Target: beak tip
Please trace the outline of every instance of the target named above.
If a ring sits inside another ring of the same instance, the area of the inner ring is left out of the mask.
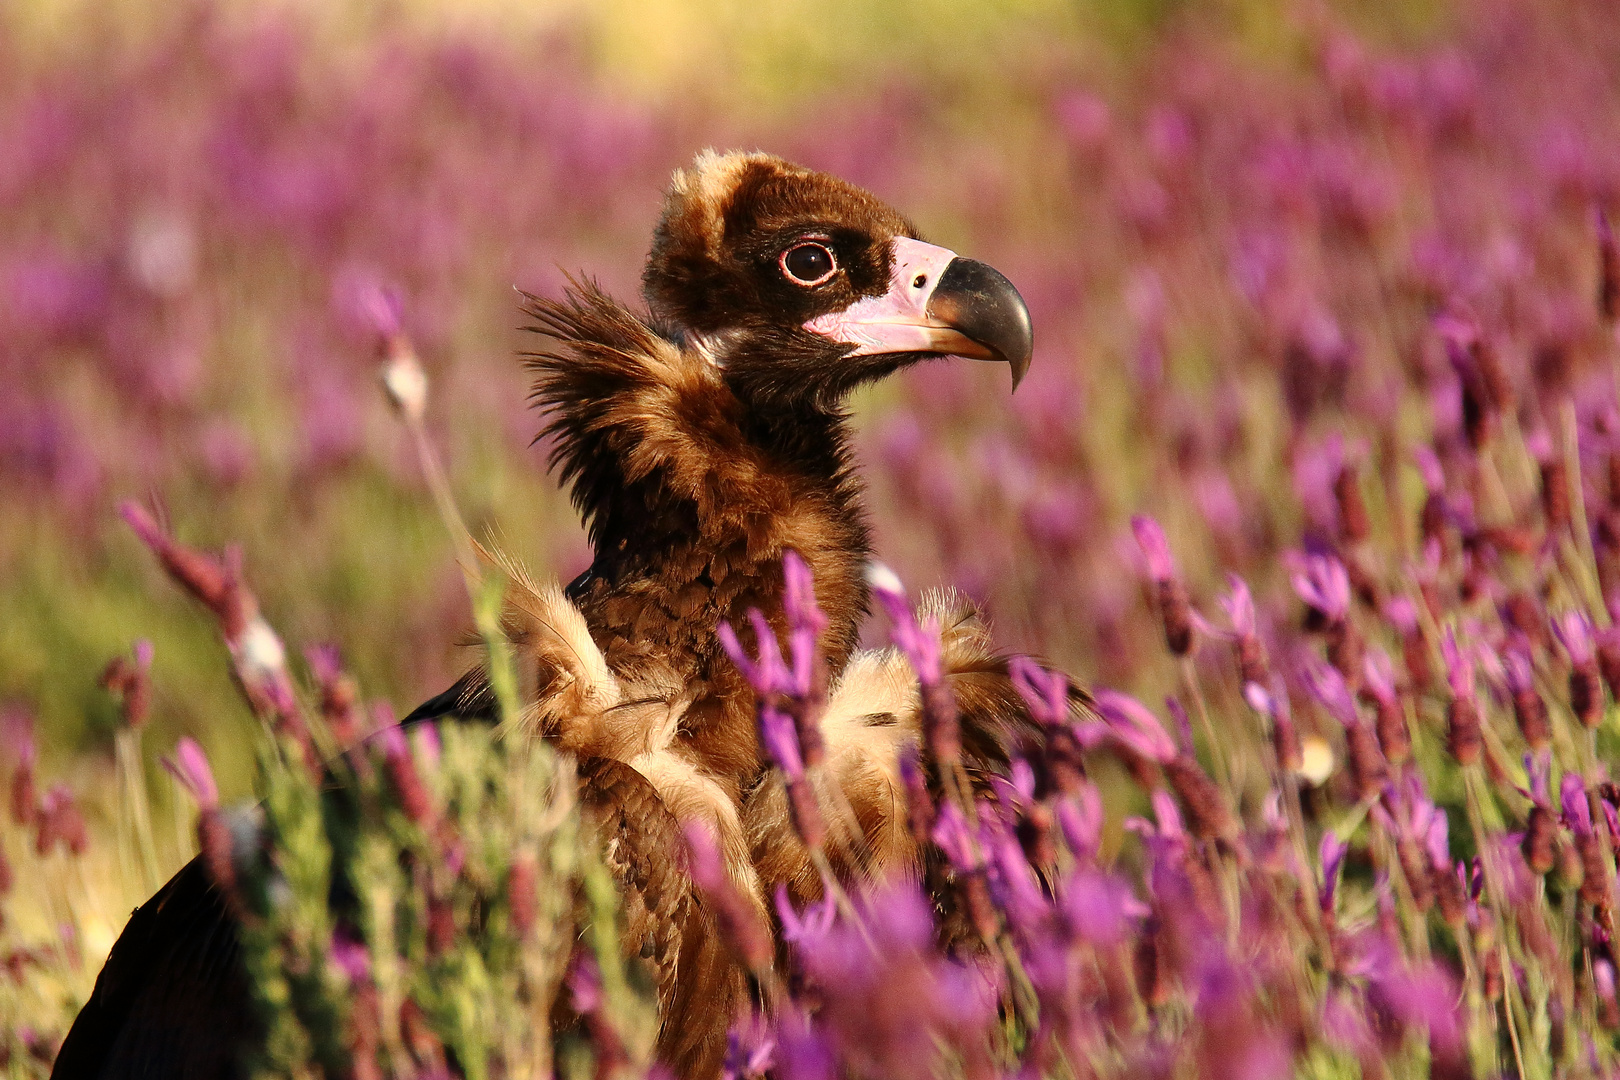
[[[981,358],[1001,360],[1010,364],[1014,392],[1027,373],[1033,350],[1033,334],[1029,311],[1018,291],[1004,275],[983,263],[957,256],[948,265],[938,280],[928,308],[929,313],[984,348]]]

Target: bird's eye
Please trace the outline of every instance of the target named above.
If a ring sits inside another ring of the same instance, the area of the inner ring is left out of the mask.
[[[836,261],[830,249],[819,243],[805,242],[788,249],[780,258],[781,269],[786,276],[796,284],[809,287],[821,284],[831,278],[837,269]]]

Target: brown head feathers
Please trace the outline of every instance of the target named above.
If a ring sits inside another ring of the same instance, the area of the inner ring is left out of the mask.
[[[912,223],[862,188],[766,154],[704,152],[673,177],[643,277],[644,295],[654,314],[690,331],[713,333],[734,329],[752,316],[789,317],[801,322],[822,311],[845,306],[860,296],[880,294],[887,286],[890,266],[889,242],[896,236],[916,237]],[[814,295],[782,279],[776,268],[781,251],[799,236],[825,235],[846,272],[833,288]]]

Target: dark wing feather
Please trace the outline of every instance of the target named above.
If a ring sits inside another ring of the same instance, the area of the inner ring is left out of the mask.
[[[51,1076],[56,1080],[237,1080],[239,1052],[253,1032],[235,925],[200,859],[191,861],[148,902],[136,909],[110,954],[88,1002],[75,1021],[59,1053]]]
[[[497,704],[483,669],[479,667],[467,672],[446,690],[424,702],[405,717],[402,723],[407,725],[450,716],[468,720],[495,721],[497,713]]]
[[[146,903],[136,909],[112,949],[90,997],[70,1028],[53,1068],[52,1080],[238,1080],[241,1050],[255,1032],[235,921],[200,858],[192,860]],[[469,689],[474,672],[411,713],[406,724],[447,715],[481,717],[476,699],[470,700]]]

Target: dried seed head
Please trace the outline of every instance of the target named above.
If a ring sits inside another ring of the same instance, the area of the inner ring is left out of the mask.
[[[1166,778],[1180,800],[1186,812],[1189,830],[1195,837],[1208,840],[1219,839],[1231,841],[1240,833],[1240,827],[1236,818],[1229,808],[1219,788],[1197,762],[1185,753],[1163,764]]]
[[[1346,543],[1355,544],[1364,540],[1371,534],[1370,519],[1360,490],[1358,470],[1354,464],[1346,463],[1339,471],[1334,482],[1334,493],[1339,512],[1341,534]]]
[[[1468,766],[1476,763],[1480,760],[1483,744],[1480,715],[1476,702],[1471,698],[1454,698],[1448,707],[1448,720],[1447,743],[1448,749],[1459,765]]]
[[[537,903],[538,863],[533,853],[525,851],[518,854],[513,860],[507,882],[506,895],[513,928],[520,938],[528,935],[534,925],[537,914]]]
[[[1430,861],[1421,844],[1409,836],[1401,834],[1396,841],[1397,857],[1411,893],[1414,905],[1421,912],[1426,912],[1435,903]]]
[[[1374,730],[1383,756],[1390,764],[1399,766],[1411,758],[1411,738],[1404,709],[1399,698],[1379,698],[1375,706]]]
[[[1194,642],[1194,619],[1189,597],[1185,588],[1179,580],[1171,579],[1156,583],[1157,597],[1167,645],[1172,654],[1179,657],[1184,656],[1191,652]]]
[[[1572,668],[1569,678],[1569,688],[1571,709],[1584,727],[1594,730],[1601,724],[1604,706],[1604,694],[1601,676],[1598,665],[1595,661],[1589,661]]]
[[[1460,930],[1466,921],[1467,909],[1467,896],[1456,868],[1440,863],[1434,863],[1431,867],[1432,888],[1443,920],[1454,930]]]
[[[1544,874],[1552,870],[1557,863],[1558,830],[1557,821],[1550,809],[1539,804],[1531,808],[1521,846],[1521,851],[1528,866],[1537,874]]]
[[[1359,800],[1368,800],[1377,797],[1387,784],[1389,777],[1387,766],[1375,735],[1365,723],[1358,722],[1345,727],[1347,760],[1353,787]]]
[[[1561,533],[1567,529],[1571,521],[1571,508],[1567,468],[1561,458],[1550,458],[1540,464],[1541,492],[1541,502],[1546,526],[1549,532]]]
[[[1521,690],[1516,690],[1512,696],[1516,720],[1522,735],[1531,750],[1538,752],[1548,747],[1551,742],[1551,727],[1546,705],[1535,688],[1531,686]]]

